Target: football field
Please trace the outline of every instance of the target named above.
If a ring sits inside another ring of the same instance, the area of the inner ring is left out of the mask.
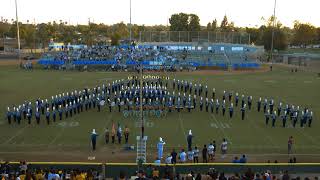
[[[165,154],[170,152],[174,147],[177,151],[187,146],[186,135],[191,128],[194,136],[193,145],[200,147],[215,140],[219,146],[223,138],[227,139],[229,143],[228,157],[221,160],[218,149],[217,161],[230,161],[234,156],[247,155],[249,161],[254,162],[278,161],[287,162],[289,158],[287,154],[287,141],[289,136],[294,136],[294,155],[299,162],[320,162],[320,138],[318,116],[320,112],[320,78],[316,73],[302,72],[292,73],[288,67],[276,66],[272,72],[219,72],[211,73],[206,71],[198,72],[157,73],[159,75],[168,76],[172,79],[186,80],[197,84],[208,85],[210,98],[212,88],[216,88],[217,96],[221,99],[224,90],[236,93],[253,96],[253,108],[246,111],[245,120],[241,120],[241,112],[239,106],[235,108],[234,118],[230,119],[227,110],[226,115],[222,117],[221,108],[218,114],[204,111],[200,112],[198,108],[190,113],[185,110],[179,113],[175,111],[163,114],[160,118],[150,115],[146,117],[145,133],[148,137],[148,161],[152,162],[156,156],[156,145],[160,136],[166,141]],[[94,161],[121,162],[134,162],[136,153],[132,151],[123,151],[123,145],[105,145],[103,132],[107,126],[110,130],[112,123],[120,123],[122,127],[126,126],[130,128],[129,144],[136,145],[136,136],[140,134],[139,119],[134,116],[125,117],[123,113],[119,113],[115,107],[110,114],[107,106],[103,106],[102,111],[98,112],[94,109],[77,114],[70,118],[47,125],[43,115],[41,125],[36,125],[34,118],[30,126],[25,120],[20,124],[8,124],[6,118],[6,106],[19,105],[26,101],[34,101],[38,98],[51,100],[51,96],[85,88],[92,88],[98,85],[106,84],[119,79],[125,79],[130,75],[136,75],[135,73],[115,72],[86,72],[41,70],[25,71],[13,66],[0,66],[0,113],[1,117],[0,124],[0,160],[66,161],[85,161],[94,157]],[[259,97],[275,99],[275,109],[279,102],[292,104],[310,108],[314,114],[312,127],[300,128],[299,122],[295,128],[291,127],[289,119],[287,128],[282,128],[281,120],[277,118],[276,127],[272,128],[270,123],[266,127],[264,113],[257,113],[257,101]],[[93,152],[90,149],[90,133],[94,127],[100,135],[98,138],[97,151]],[[147,73],[152,75],[156,73]]]

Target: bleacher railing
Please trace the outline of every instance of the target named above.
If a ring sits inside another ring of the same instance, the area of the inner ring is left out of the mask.
[[[141,166],[143,167],[138,167],[138,164],[134,163],[107,163],[85,162],[28,162],[28,169],[32,170],[39,169],[48,169],[67,170],[71,170],[76,169],[85,171],[88,170],[93,170],[97,171],[101,173],[107,178],[114,178],[119,177],[120,172],[124,172],[128,176],[136,175],[134,174],[139,168],[146,169],[148,165],[157,166],[161,173],[168,166],[177,173],[182,174],[187,174],[191,171],[198,173],[206,174],[210,168],[213,168],[219,172],[232,173],[238,172],[243,173],[249,168],[254,172],[263,172],[269,170],[272,172],[279,173],[277,172],[288,170],[289,173],[311,174],[320,173],[320,163],[245,163],[241,164],[235,163],[197,163],[169,164],[170,165],[162,164],[146,163]],[[20,162],[10,162],[12,169],[19,169]]]

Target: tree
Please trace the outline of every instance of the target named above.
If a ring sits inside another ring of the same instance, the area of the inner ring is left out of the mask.
[[[188,31],[200,31],[200,19],[197,15],[193,14],[190,14],[189,17]]]
[[[0,22],[0,35],[2,38],[2,35],[6,35],[10,29],[11,24],[8,23],[8,19],[2,19]]]
[[[250,43],[258,44],[259,43],[260,33],[261,35],[260,31],[261,33],[260,29],[254,28],[250,28],[246,27],[246,33],[250,34]]]
[[[206,30],[209,31],[211,31],[212,27],[211,23],[209,22],[207,25],[207,26]]]
[[[121,37],[119,33],[115,32],[117,33],[114,33],[111,37],[111,45],[114,46],[119,45],[119,41]]]
[[[207,25],[207,26],[206,30],[209,31],[216,31],[217,27],[217,20],[215,19],[211,22],[213,23],[209,22]]]
[[[225,31],[228,29],[228,23],[229,25],[228,20],[228,19],[226,15],[223,17],[223,20],[221,22],[220,28]]]
[[[50,38],[49,40],[49,28],[48,24],[42,23],[40,24],[38,24],[36,30],[36,37],[37,37],[40,44],[41,44],[42,48],[45,48],[49,42]]]
[[[216,31],[217,27],[217,21],[215,18],[211,24],[211,29],[212,31]]]
[[[129,31],[127,25],[122,22],[115,24],[112,26],[113,32],[117,32],[117,33],[120,37],[121,38],[128,38],[129,36]]]
[[[319,45],[320,41],[320,27],[318,28],[317,28],[316,32],[317,30],[317,42]]]
[[[230,22],[229,24],[227,16],[225,15],[221,23],[220,27],[222,31],[227,32],[233,31],[235,29],[234,24],[234,22]]]
[[[169,20],[170,26],[170,31],[200,31],[200,19],[197,15],[193,14],[190,14],[181,13],[177,14],[173,14]]]
[[[21,36],[21,38],[25,40],[25,45],[30,48],[31,48],[31,51],[34,47],[35,49],[35,36],[36,32],[35,25],[29,24],[25,24],[20,28],[24,29],[24,32]]]
[[[171,18],[169,19],[170,27],[170,31],[186,31],[188,30],[189,22],[189,15],[184,13],[178,13],[180,14],[175,14],[171,15]]]
[[[294,24],[294,31],[293,44],[296,45],[302,46],[306,47],[307,45],[315,43],[315,41],[317,37],[317,33],[316,28],[308,23],[304,24],[305,23],[300,23],[299,21],[295,21]]]
[[[277,22],[275,27],[272,26],[273,22],[273,17],[271,17],[266,24],[266,26],[262,26],[260,29],[262,32],[261,42],[265,49],[267,50],[271,50],[272,33],[274,28],[274,37],[273,48],[276,50],[284,50],[287,48],[288,44],[287,35],[284,30],[284,28],[280,22]]]

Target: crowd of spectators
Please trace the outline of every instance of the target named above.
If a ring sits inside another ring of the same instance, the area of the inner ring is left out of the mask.
[[[0,176],[1,180],[61,180],[65,179],[74,180],[87,180],[102,179],[101,173],[98,171],[90,169],[89,170],[71,169],[66,169],[42,168],[34,169],[28,168],[28,164],[26,162],[22,162],[17,166],[11,164],[7,162],[3,162],[5,163],[0,164]]]
[[[174,180],[302,180],[300,179],[309,180],[318,180],[317,176],[310,178],[307,174],[303,175],[295,174],[289,174],[289,171],[285,170],[286,171],[281,171],[277,173],[272,173],[269,169],[261,172],[255,172],[249,168],[242,172],[238,173],[229,173],[227,174],[223,172],[219,171],[214,168],[210,168],[206,173],[203,173],[191,171],[186,174],[174,173],[172,168],[168,166],[160,170],[156,167],[149,166],[144,170],[138,170],[134,176],[126,176],[126,172],[121,171],[118,180],[136,179],[137,180],[153,179],[155,180],[159,179]]]
[[[62,51],[56,52],[51,52],[45,53],[42,57],[42,59],[54,60],[71,61],[78,60],[76,61],[83,60],[92,60],[96,61],[115,60],[119,62],[123,62],[129,60],[133,60],[137,61],[141,60],[160,61],[162,62],[167,61],[174,61],[178,59],[180,55],[167,50],[163,48],[156,48],[146,47],[134,48],[129,46],[127,47],[102,46],[90,46],[90,47],[74,49],[66,49]]]
[[[118,176],[111,179],[124,180],[134,179],[139,180],[150,179],[191,180],[303,180],[318,180],[317,175],[305,174],[294,174],[294,171],[290,174],[287,170],[276,172],[271,172],[270,170],[258,171],[260,172],[254,171],[250,168],[240,172],[232,173],[225,173],[214,168],[209,168],[207,172],[196,172],[191,170],[187,173],[181,173],[172,166],[167,165],[165,166],[154,166],[150,164],[138,170],[133,174],[127,172],[122,170],[120,171]],[[73,180],[99,180],[104,178],[101,172],[91,169],[86,170],[72,169],[58,169],[52,168],[44,169],[46,168],[31,169],[26,162],[22,162],[18,165],[13,165],[7,162],[0,164],[0,176],[1,180],[62,180],[66,179]]]

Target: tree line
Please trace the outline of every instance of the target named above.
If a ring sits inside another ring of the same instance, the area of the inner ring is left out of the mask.
[[[132,39],[139,39],[139,32],[148,31],[198,31],[221,32],[231,32],[246,33],[250,34],[250,43],[257,45],[263,45],[266,50],[271,50],[271,44],[272,34],[274,31],[274,49],[279,50],[285,50],[289,45],[303,47],[310,45],[320,44],[320,27],[316,27],[311,24],[295,21],[293,28],[286,27],[279,21],[272,16],[266,20],[264,20],[264,24],[259,27],[237,27],[233,22],[229,22],[228,17],[225,15],[220,23],[215,19],[207,23],[207,26],[200,26],[200,18],[195,14],[177,13],[179,14],[172,14],[169,20],[170,25],[168,26],[161,25],[149,26],[133,24],[132,25],[121,22],[113,25],[99,24],[90,22],[86,25],[71,25],[61,20],[52,22],[35,24],[28,21],[24,23],[19,22],[20,32],[20,37],[25,40],[25,46],[31,48],[39,48],[47,47],[48,43],[52,40],[56,42],[61,42],[75,44],[85,44],[92,45],[106,42],[105,41],[107,37],[111,40],[114,45],[118,44],[120,39],[128,39],[129,35],[129,27],[132,31]],[[0,25],[0,37],[6,37],[15,38],[17,29],[16,26],[16,21],[12,19],[10,20],[1,18]],[[273,26],[273,22],[275,22],[275,26]]]

